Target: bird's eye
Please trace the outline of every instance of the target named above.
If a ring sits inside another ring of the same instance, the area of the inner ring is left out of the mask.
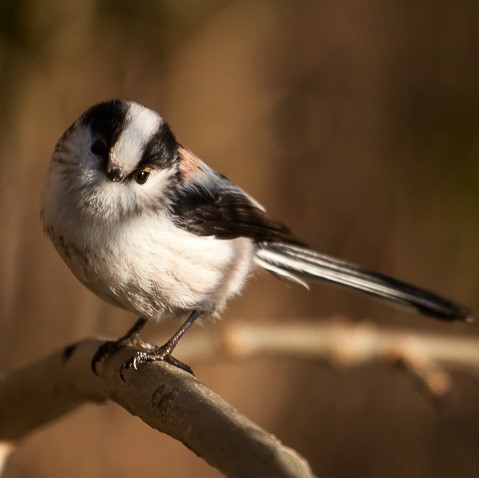
[[[148,168],[144,168],[140,170],[139,170],[135,177],[136,184],[137,183],[141,185],[144,184],[148,180],[151,170]]]
[[[96,140],[92,143],[91,148],[91,152],[96,155],[99,156],[104,156],[107,152],[107,146],[105,142],[101,140]]]

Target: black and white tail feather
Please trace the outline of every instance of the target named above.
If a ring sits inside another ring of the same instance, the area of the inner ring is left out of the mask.
[[[357,265],[322,254],[303,247],[291,244],[274,242],[260,242],[258,246],[255,260],[258,265],[273,273],[308,287],[306,280],[322,280],[355,289],[382,299],[414,308],[421,313],[446,321],[461,320],[472,320],[472,313],[468,308],[425,290],[379,273],[367,270]]]

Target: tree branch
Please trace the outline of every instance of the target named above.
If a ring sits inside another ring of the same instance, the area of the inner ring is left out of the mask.
[[[177,439],[228,476],[295,477],[312,476],[307,463],[293,451],[283,446],[277,439],[249,421],[192,376],[165,363],[148,364],[140,367],[138,371],[127,371],[125,383],[119,377],[120,365],[136,351],[131,347],[125,348],[100,364],[100,376],[93,375],[89,361],[103,341],[91,339],[80,342],[28,367],[0,376],[0,441],[13,441],[65,414],[86,402],[112,400],[156,429]],[[455,367],[479,375],[479,339],[455,335],[379,328],[369,324],[352,324],[342,320],[327,320],[319,322],[286,324],[252,325],[237,322],[184,336],[178,347],[179,357],[187,362],[216,359],[220,356],[243,358],[261,355],[276,355],[327,361],[340,366],[356,366],[379,361],[400,365],[414,377],[433,398],[441,398],[449,391],[451,384],[447,369]],[[0,457],[7,456],[10,449],[6,443],[0,447]]]
[[[90,368],[91,358],[101,344],[101,340],[85,340],[30,366],[3,376],[0,380],[0,440],[17,440],[34,429],[67,413],[88,400],[99,401],[112,400],[133,414],[138,416],[150,426],[179,440],[209,463],[230,477],[313,477],[307,462],[292,450],[284,446],[273,436],[248,420],[192,376],[165,363],[146,364],[140,367],[138,371],[127,372],[125,382],[119,378],[120,365],[133,354],[136,349],[129,347],[123,349],[101,364],[99,376],[94,375]]]

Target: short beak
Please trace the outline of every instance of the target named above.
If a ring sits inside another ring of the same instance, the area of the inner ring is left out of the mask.
[[[105,172],[105,174],[108,180],[112,182],[121,182],[123,179],[123,175],[120,169],[116,167],[112,167]]]

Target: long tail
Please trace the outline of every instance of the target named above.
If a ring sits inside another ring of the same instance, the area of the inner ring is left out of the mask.
[[[267,242],[259,242],[257,246],[255,262],[270,272],[307,286],[304,279],[322,280],[346,286],[389,301],[413,307],[423,314],[433,316],[439,319],[448,321],[459,320],[473,320],[472,311],[466,307],[427,291],[375,272],[364,269],[359,266],[321,254],[300,246],[285,243]]]

